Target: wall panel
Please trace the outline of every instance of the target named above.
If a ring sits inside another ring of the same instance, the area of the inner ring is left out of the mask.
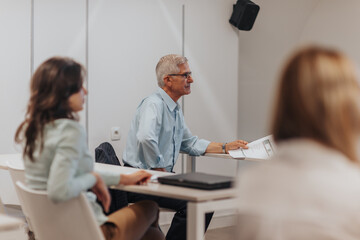
[[[34,0],[34,65],[35,69],[41,62],[50,57],[57,55],[71,57],[85,64],[85,56],[86,48],[85,42],[86,34],[86,0]]]
[[[192,85],[192,93],[185,97],[185,119],[193,134],[211,141],[228,142],[237,139],[238,117],[237,119],[238,107],[237,95],[238,91],[238,34],[228,22],[232,12],[233,0],[203,0],[193,1],[189,0],[185,2],[185,54],[188,58],[190,67],[193,72],[194,82]],[[233,175],[236,171],[236,161],[222,160],[202,157],[197,159],[197,170],[201,171]]]
[[[20,149],[15,147],[13,142],[15,130],[24,118],[26,107],[26,103],[29,96],[30,62],[30,43],[31,1],[27,0],[0,0],[0,31],[2,35],[0,39],[0,54],[0,109],[1,113],[0,128],[0,154],[13,153]]]
[[[131,121],[137,107],[143,98],[156,90],[157,86],[155,67],[161,56],[170,53],[176,53],[181,54],[182,46],[182,1],[152,0],[124,0],[120,1],[114,0],[90,0],[89,13],[89,144],[91,151],[102,142],[110,141],[116,150],[117,155],[121,159]],[[111,141],[110,132],[112,126],[119,126],[122,137],[120,141]]]
[[[251,32],[239,32],[239,103],[239,121],[240,125],[239,134],[252,140],[269,133],[269,124],[271,120],[272,104],[280,71],[286,59],[296,47],[314,43],[334,47],[346,53],[359,64],[360,60],[360,35],[356,24],[359,20],[360,2],[355,0],[344,1],[334,0],[306,0],[302,1],[294,0],[275,0],[271,1],[261,0],[255,0],[261,8],[257,19]]]
[[[50,57],[55,56],[65,56],[73,58],[84,65],[86,64],[86,0],[34,0],[34,70],[44,61]],[[85,110],[80,113],[81,122],[85,127],[86,117]]]
[[[300,42],[309,42],[323,44],[334,47],[343,51],[359,64],[360,62],[360,33],[357,29],[356,23],[359,21],[360,11],[360,2],[356,0],[339,1],[337,0],[321,0],[306,23],[304,29],[300,38]]]
[[[243,31],[239,31],[239,86],[238,94],[239,110],[239,134],[249,140],[254,140],[263,136],[269,134],[269,125],[275,89],[280,69],[285,59],[293,48],[299,44],[299,41],[309,18],[318,4],[320,0],[304,0],[300,1],[296,0],[275,0],[271,1],[261,0],[255,0],[260,7],[260,11],[254,25],[253,29],[249,32]]]

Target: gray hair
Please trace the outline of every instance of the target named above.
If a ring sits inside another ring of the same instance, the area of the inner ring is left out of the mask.
[[[187,58],[180,55],[174,54],[168,54],[170,55],[163,56],[159,61],[156,67],[156,72],[158,84],[158,86],[162,88],[164,85],[164,77],[169,74],[175,74],[180,72],[178,65],[186,63],[188,61]]]

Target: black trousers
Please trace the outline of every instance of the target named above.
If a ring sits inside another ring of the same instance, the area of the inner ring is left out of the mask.
[[[187,206],[187,201],[180,200],[169,198],[155,196],[128,192],[128,202],[137,202],[143,200],[152,200],[158,203],[159,207],[166,208],[176,211],[170,227],[166,236],[166,240],[186,240]],[[205,232],[209,225],[213,215],[213,212],[205,214]]]

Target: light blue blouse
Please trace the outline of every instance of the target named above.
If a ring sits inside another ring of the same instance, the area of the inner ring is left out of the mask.
[[[204,154],[210,142],[192,135],[185,123],[183,114],[180,105],[172,100],[168,94],[163,89],[159,88],[156,92],[144,99],[142,101],[138,107],[134,118],[132,122],[128,136],[125,150],[123,154],[123,161],[131,166],[144,169],[159,168],[164,168],[168,171],[172,171],[178,157],[180,150],[191,155],[198,156]]]
[[[34,154],[35,161],[33,162],[26,158],[24,162],[25,166],[25,173],[26,181],[29,187],[35,189],[47,190],[49,198],[55,202],[63,202],[75,197],[93,187],[97,179],[91,173],[94,168],[94,162],[88,150],[85,130],[77,121],[66,119],[59,119],[46,125],[44,129],[44,144],[42,152],[39,154],[39,145]],[[101,206],[96,201],[96,196],[91,192],[87,192],[86,194],[94,211],[98,224],[101,225],[107,221],[107,217],[103,214]],[[108,186],[118,184],[120,180],[120,176],[105,172],[98,172]]]

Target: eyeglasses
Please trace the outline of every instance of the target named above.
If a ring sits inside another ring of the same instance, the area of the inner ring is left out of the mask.
[[[168,74],[168,76],[181,76],[186,79],[192,76],[192,72],[185,72],[187,73],[179,74]]]

